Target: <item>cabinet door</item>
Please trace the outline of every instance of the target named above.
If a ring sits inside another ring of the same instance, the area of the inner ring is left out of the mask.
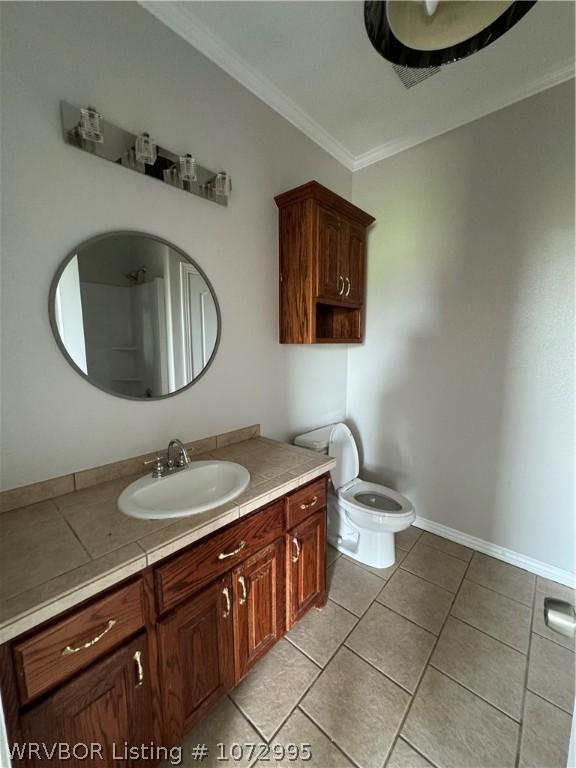
[[[337,215],[321,207],[318,207],[318,238],[317,261],[317,296],[322,298],[339,299],[344,289],[341,265],[341,220]]]
[[[343,298],[350,302],[362,303],[364,295],[365,249],[366,232],[364,228],[352,223],[346,226],[346,232],[347,236],[343,250],[342,270],[346,284]]]
[[[40,760],[33,759],[30,764],[52,768],[92,768],[116,764],[117,759],[124,756],[124,745],[137,747],[153,740],[152,695],[150,683],[150,668],[146,635],[143,635],[101,660],[23,715],[21,721],[25,741],[40,743]],[[145,765],[150,762],[128,754],[121,764],[133,768]],[[58,745],[70,745],[70,757],[58,750]],[[53,756],[45,756],[46,750],[55,749]],[[85,756],[83,745],[89,750]]]
[[[283,540],[279,539],[249,559],[233,572],[233,584],[236,646],[236,668],[237,680],[241,679],[248,671],[276,642],[284,634],[284,573]]]
[[[164,741],[171,746],[180,743],[185,732],[202,717],[221,698],[234,686],[232,595],[230,577],[226,576],[216,582],[169,614],[158,626],[162,696],[164,716]]]
[[[314,604],[323,604],[325,594],[325,551],[326,533],[325,510],[314,514],[287,533],[286,539],[287,597],[287,623],[289,628]]]

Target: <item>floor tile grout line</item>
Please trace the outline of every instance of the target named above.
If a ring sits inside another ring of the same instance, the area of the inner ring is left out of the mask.
[[[528,650],[523,651],[498,637],[476,626],[456,615],[450,612],[450,617],[481,633],[483,635],[503,645],[507,648],[515,651],[521,654],[526,657],[528,654]]]
[[[470,567],[471,561],[469,561],[463,575],[458,590],[454,595],[445,617],[440,628],[434,644],[427,662],[424,666],[422,673],[415,688],[408,706],[400,724],[395,737],[394,744],[401,736],[403,728],[407,720],[414,702],[418,693],[427,670],[430,668],[430,662],[436,649],[444,628],[451,613],[452,608],[456,600],[464,582],[466,575]],[[405,737],[401,737],[405,740],[412,746],[412,743]],[[434,761],[430,759],[424,754],[423,755],[426,759],[433,763]]]
[[[532,629],[536,607],[536,601],[537,591],[535,587],[533,594],[532,603],[532,611],[529,631],[528,646],[526,657],[526,667],[524,677],[524,683],[522,692],[521,709],[521,717],[519,730],[517,740],[517,748],[515,765],[520,766],[520,756],[524,731],[524,714],[526,702],[526,695],[528,688],[528,683],[531,659],[532,637]]]
[[[508,599],[527,608],[531,608],[530,604],[522,602],[510,596],[485,585],[468,577],[467,572],[468,568],[467,568],[462,578],[462,582],[466,579],[470,582],[500,596]],[[429,578],[413,571],[412,571],[404,565],[405,559],[397,566],[394,572],[389,578],[391,578],[397,570],[399,568],[432,584],[452,594],[456,594],[460,591],[461,583],[456,592],[454,592],[445,586],[433,581]],[[472,560],[467,565],[471,564]],[[460,562],[464,562],[461,559]]]
[[[504,716],[514,724],[514,725],[519,726],[521,721],[516,719],[480,694],[470,688],[462,682],[454,677],[449,673],[437,667],[433,663],[429,662],[427,665],[449,679],[461,688],[470,693],[476,698],[481,700],[491,708],[495,710],[500,714]]]
[[[531,608],[533,598],[531,598],[530,603],[523,602],[511,596],[486,585],[468,576],[467,579],[469,582],[481,587],[495,594],[499,595],[508,599],[520,605],[522,605],[528,608]]]
[[[531,629],[531,633],[536,635],[540,638],[553,642],[557,646],[563,648],[569,651],[574,654],[576,654],[576,647],[573,649],[563,644],[552,637],[544,635],[535,628],[532,621]]]
[[[357,620],[350,630],[343,638],[334,653],[319,674],[301,697],[290,714],[297,708],[301,709],[308,718],[329,738],[331,742],[335,744],[341,752],[351,759],[354,764],[358,766],[358,763],[345,752],[341,746],[326,733],[324,731],[314,719],[314,718],[305,711],[300,705],[312,686],[317,682],[327,669],[330,663],[344,646],[349,650],[345,643],[356,628],[363,617],[376,600],[376,595],[371,601],[361,617],[358,617],[350,611],[346,611],[351,615],[354,616]],[[383,765],[385,764],[391,751],[392,746],[386,755],[385,754]],[[379,670],[375,670],[377,671],[388,679],[390,679]],[[339,605],[335,600],[331,600],[337,605]],[[410,704],[409,702],[407,709],[409,708]],[[327,584],[327,592],[329,588]],[[346,610],[343,606],[339,606]],[[360,658],[358,654],[354,654]],[[396,685],[395,681],[391,681]],[[404,688],[400,688],[406,692]],[[366,660],[362,659],[367,664]],[[395,744],[393,740],[392,745]],[[384,584],[385,587],[386,582]]]
[[[571,718],[576,715],[576,710],[572,711],[569,711],[563,707],[548,698],[542,694],[526,686],[525,693],[529,692],[533,695],[546,702],[552,706],[556,709],[570,716]]]
[[[458,562],[462,562],[469,566],[473,558],[471,556],[470,560],[465,560],[455,555],[449,553],[436,547],[431,546],[423,542],[422,542],[421,537],[415,544],[413,548],[409,552],[413,552],[418,545],[434,552],[442,554]]]
[[[359,659],[368,664],[371,668],[379,673],[389,681],[401,689],[405,693],[411,697],[413,695],[411,691],[388,674],[378,667],[371,661],[362,656],[358,651],[346,644],[346,642],[338,649],[340,650],[343,646]],[[427,657],[424,667],[426,667],[429,659]]]
[[[455,596],[458,592],[460,588],[461,584],[458,587],[456,591],[448,589],[448,588],[433,581],[431,579],[414,572],[410,570],[404,566],[405,558],[399,565],[396,570],[401,569],[410,574],[417,577],[438,588],[442,589],[452,595]],[[464,575],[461,580],[464,581]]]
[[[425,756],[421,751],[412,744],[404,737],[398,734],[394,742],[393,747],[390,751],[389,758],[392,753],[395,747],[399,740],[403,741],[415,752],[427,762],[434,768],[442,768],[442,766],[438,766],[438,764],[433,762],[430,758]]]
[[[313,724],[330,742],[332,744],[343,754],[345,758],[352,762],[355,767],[360,768],[364,768],[353,758],[332,738],[314,718],[311,714],[308,713],[298,705],[295,709],[297,709],[310,720]]]

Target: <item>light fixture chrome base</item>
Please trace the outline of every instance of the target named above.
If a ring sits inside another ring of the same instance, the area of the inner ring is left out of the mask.
[[[70,145],[96,156],[169,185],[223,206],[228,206],[228,195],[219,193],[220,184],[216,179],[225,175],[222,171],[212,171],[196,163],[195,168],[195,180],[191,181],[182,180],[179,173],[179,160],[182,155],[178,155],[158,145],[155,164],[146,164],[137,160],[136,145],[138,136],[103,120],[99,122],[104,141],[100,142],[84,138],[79,128],[82,118],[81,109],[61,100],[61,115],[64,140]]]

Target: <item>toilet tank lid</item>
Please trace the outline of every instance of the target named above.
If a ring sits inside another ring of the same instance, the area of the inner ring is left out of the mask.
[[[318,452],[327,452],[331,433],[335,425],[331,424],[299,435],[294,438],[294,444]]]
[[[335,423],[297,436],[294,440],[294,444],[319,452],[327,453],[332,457],[336,458],[336,467],[330,472],[333,485],[337,489],[342,487],[356,478],[359,472],[359,458],[356,444],[353,436],[348,427],[343,423]]]

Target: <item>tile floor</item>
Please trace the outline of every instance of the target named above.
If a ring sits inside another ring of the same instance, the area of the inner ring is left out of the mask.
[[[185,741],[183,766],[199,765],[190,756],[195,744],[207,744],[210,752],[201,765],[312,766],[319,768],[428,768],[565,768],[574,696],[574,646],[545,627],[542,617],[543,597],[549,595],[574,601],[574,593],[567,588],[413,527],[397,536],[397,563],[387,570],[364,567],[329,547],[328,562],[329,601],[323,611],[312,610],[268,655],[231,694]],[[242,744],[267,742],[273,746],[310,743],[312,760],[256,760],[245,754],[242,760],[218,761],[217,742]]]

